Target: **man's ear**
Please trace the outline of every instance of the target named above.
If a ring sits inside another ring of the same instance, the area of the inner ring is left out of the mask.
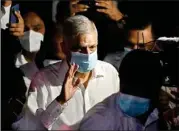
[[[66,45],[64,41],[63,41],[60,43],[61,45],[62,50],[65,54],[66,55],[68,51],[67,50],[67,43]]]
[[[61,48],[62,46],[62,51],[63,51],[67,58],[69,58],[71,55],[69,44],[63,41],[61,44],[62,45]]]

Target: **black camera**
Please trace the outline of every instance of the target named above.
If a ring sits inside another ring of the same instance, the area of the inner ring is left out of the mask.
[[[96,3],[95,0],[82,0],[78,2],[78,4],[82,4],[87,5],[89,6],[89,10],[93,10],[93,11],[97,9],[105,9],[102,7],[96,6],[95,3]]]
[[[165,37],[161,37],[157,40],[156,44],[161,50],[159,52],[155,52],[159,58],[163,67],[163,86],[174,87],[179,87],[179,37],[169,38]]]

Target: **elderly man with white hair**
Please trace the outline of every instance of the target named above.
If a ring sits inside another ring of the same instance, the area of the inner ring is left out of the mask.
[[[35,130],[39,129],[56,130],[61,130],[70,129],[68,127],[73,130],[78,129],[80,121],[81,121],[85,113],[96,104],[100,102],[110,95],[119,91],[119,79],[117,70],[113,66],[108,63],[104,62],[98,60],[97,54],[98,36],[97,30],[94,24],[86,17],[81,15],[77,15],[68,18],[65,22],[63,32],[64,37],[65,51],[67,58],[60,63],[57,63],[46,68],[40,71],[34,78],[31,84],[31,91],[28,98],[26,106],[23,111],[21,119],[12,125],[17,129],[22,130]]]

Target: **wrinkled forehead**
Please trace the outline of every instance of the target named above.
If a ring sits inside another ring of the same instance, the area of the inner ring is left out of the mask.
[[[76,46],[77,45],[81,47],[87,47],[91,46],[96,45],[98,44],[97,35],[96,33],[91,33],[87,34],[80,34],[72,38],[70,42],[71,46]]]
[[[130,42],[135,44],[140,43],[147,43],[154,40],[151,27],[147,28],[143,30],[133,30],[129,31],[128,40]]]

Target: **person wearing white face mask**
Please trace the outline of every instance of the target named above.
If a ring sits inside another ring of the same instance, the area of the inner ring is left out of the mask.
[[[7,27],[8,29],[7,25],[9,22],[10,15],[10,11],[12,3],[12,1],[10,0],[5,0],[1,8],[1,12],[2,10],[1,14],[2,12],[1,16],[2,14],[1,19],[1,29],[4,29],[4,31]]]
[[[43,42],[45,30],[45,26],[43,21],[36,13],[32,12],[28,12],[28,13],[24,15],[24,26],[25,26],[24,30],[24,34],[23,36],[19,38],[20,43],[22,48],[21,52],[20,52],[17,54],[15,63],[16,67],[20,69],[21,70],[23,74],[23,78],[27,88],[25,96],[27,96],[31,80],[32,79],[34,74],[39,71],[39,69],[36,63],[37,56],[36,58],[36,56],[39,51],[41,47],[41,43]]]
[[[35,58],[37,53],[40,49],[41,45],[42,40],[43,42],[45,31],[45,26],[43,21],[37,14],[33,12],[28,12],[24,17],[25,30],[24,31],[24,37],[23,35],[20,39],[20,42],[22,47],[22,51],[17,55],[17,58],[15,62],[16,67],[18,68],[23,65],[29,62],[33,62]]]
[[[84,16],[80,15],[76,15],[67,19],[64,24],[63,31],[64,38],[63,41],[65,46],[64,48],[64,52],[67,58],[60,63],[58,63],[47,67],[36,74],[32,80],[30,88],[31,90],[29,94],[26,107],[23,112],[24,112],[23,116],[20,120],[13,124],[13,127],[20,130],[48,130],[62,130],[66,129],[65,127],[71,126],[72,129],[78,129],[79,123],[82,119],[85,113],[92,107],[96,104],[112,94],[119,91],[119,79],[117,70],[110,64],[102,61],[98,60],[97,52],[98,36],[97,30],[93,22]]]

